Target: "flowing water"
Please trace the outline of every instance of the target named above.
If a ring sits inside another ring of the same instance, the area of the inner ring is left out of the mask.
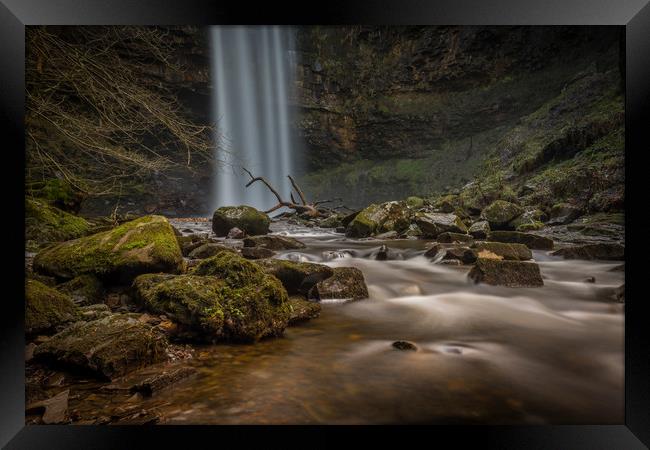
[[[246,188],[247,176],[240,168],[245,167],[256,175],[265,176],[284,195],[289,196],[289,189],[286,185],[286,176],[294,173],[295,147],[290,131],[291,113],[288,103],[295,68],[292,30],[286,27],[274,26],[215,26],[211,28],[212,62],[212,73],[214,85],[213,113],[218,135],[216,140],[222,144],[222,151],[217,154],[215,171],[216,179],[212,195],[213,210],[223,205],[246,204],[264,210],[278,202],[262,184]]]
[[[375,240],[350,240],[324,230],[289,228],[273,224],[277,232],[297,237],[309,246],[301,252],[284,252],[277,257],[315,261],[334,266],[354,266],[363,271],[371,298],[355,302],[331,301],[324,303],[320,318],[287,329],[283,338],[268,339],[253,345],[219,345],[200,347],[192,362],[199,374],[155,395],[151,401],[167,405],[160,408],[168,424],[315,423],[623,423],[623,345],[624,323],[623,306],[612,301],[612,290],[623,283],[624,272],[611,270],[620,264],[588,261],[564,261],[537,251],[533,252],[544,278],[543,288],[511,288],[469,284],[466,277],[469,268],[435,265],[421,254],[431,242],[416,240],[383,241],[404,259],[378,261],[367,257],[383,242]],[[394,340],[411,340],[420,348],[417,352],[395,350],[391,345]],[[344,249],[353,256],[324,261],[323,254]],[[584,282],[589,277],[595,277],[596,283]]]

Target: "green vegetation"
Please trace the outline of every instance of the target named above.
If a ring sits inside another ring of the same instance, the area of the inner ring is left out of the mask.
[[[61,210],[49,204],[43,200],[27,197],[25,200],[25,220],[26,246],[28,250],[35,251],[42,247],[52,243],[73,239],[83,236],[89,232],[91,225],[84,219]]]

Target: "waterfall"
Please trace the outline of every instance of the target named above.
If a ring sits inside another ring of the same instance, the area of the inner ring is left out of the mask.
[[[286,177],[295,170],[295,151],[290,131],[291,114],[288,102],[292,87],[295,68],[292,30],[286,27],[274,26],[214,26],[211,30],[212,56],[212,73],[214,90],[212,106],[218,141],[221,145],[215,159],[215,178],[212,197],[213,210],[221,206],[246,204],[262,210],[268,209],[277,203],[277,199],[260,182],[245,188],[249,178],[240,167],[245,167],[257,176],[265,176],[284,198],[289,198],[290,189]]]

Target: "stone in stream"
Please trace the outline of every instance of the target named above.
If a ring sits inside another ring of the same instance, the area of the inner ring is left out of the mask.
[[[292,309],[291,315],[289,321],[289,325],[294,325],[298,323],[318,317],[320,315],[321,307],[319,303],[307,300],[301,296],[293,296],[288,299]]]
[[[164,314],[177,326],[169,331],[178,338],[203,341],[230,341],[253,342],[265,337],[281,335],[288,323],[291,311],[286,290],[277,278],[266,273],[259,265],[231,253],[223,252],[218,255],[204,260],[196,267],[192,275],[180,275],[176,276],[149,274],[138,277],[133,284],[137,299],[144,309],[155,314]]]
[[[69,281],[56,286],[57,290],[65,294],[70,295],[75,304],[80,305],[89,305],[98,304],[103,302],[105,292],[103,284],[99,278],[94,275],[88,274],[84,275],[81,275]]]
[[[234,248],[228,247],[224,245],[213,243],[208,242],[201,245],[195,248],[189,252],[188,257],[192,259],[204,259],[209,257],[214,256],[224,251],[234,253],[238,253]]]
[[[194,367],[166,363],[163,365],[154,365],[131,373],[125,376],[115,380],[109,385],[104,386],[99,390],[113,392],[121,392],[139,393],[145,396],[149,396],[193,375],[197,372]]]
[[[490,227],[488,221],[482,220],[473,223],[468,230],[468,234],[469,234],[476,239],[485,239],[490,232]]]
[[[530,249],[537,250],[552,250],[554,244],[552,239],[534,234],[516,231],[491,231],[488,237],[488,241],[508,243],[517,243],[525,245]]]
[[[593,244],[587,244],[559,249],[551,254],[555,256],[562,256],[566,259],[602,260],[623,260],[625,249],[623,245],[616,243],[597,243]]]
[[[445,248],[441,263],[446,264],[451,264],[449,263],[444,263],[444,261],[453,260],[459,261],[463,264],[471,264],[475,262],[477,258],[477,254],[474,250],[467,247],[451,247],[449,248]]]
[[[252,236],[244,239],[244,247],[259,247],[274,250],[284,250],[301,249],[306,247],[306,245],[296,239],[290,237],[277,235],[265,235],[263,236]]]
[[[441,243],[461,243],[466,244],[470,246],[475,242],[472,236],[468,234],[455,233],[451,232],[443,232],[437,236],[436,240]]]
[[[242,247],[241,250],[241,254],[244,258],[249,259],[256,260],[260,259],[269,258],[275,255],[274,251],[267,248],[261,247]]]
[[[394,239],[398,238],[399,235],[397,231],[392,230],[384,233],[378,234],[374,237],[377,239]]]
[[[392,201],[379,204],[371,204],[354,217],[354,219],[347,225],[346,236],[358,238],[371,236],[378,233],[384,233],[390,231],[400,232],[406,230],[410,224],[411,214],[409,208],[402,202]]]
[[[399,340],[401,341],[396,341],[392,343],[392,347],[398,350],[407,351],[417,351],[418,349],[417,345],[409,341]]]
[[[227,236],[231,228],[239,228],[249,235],[262,235],[268,233],[271,220],[266,214],[250,206],[242,205],[238,206],[228,206],[219,208],[214,212],[212,222],[212,230],[218,237]]]
[[[467,232],[467,228],[460,218],[457,215],[449,213],[433,213],[421,212],[416,214],[415,219],[416,223],[425,237],[435,238],[440,234],[446,232],[463,233],[463,234]]]
[[[63,279],[71,279],[83,274],[93,274],[101,279],[126,283],[130,283],[138,274],[156,272],[179,273],[184,269],[183,259],[177,239],[167,219],[161,216],[147,216],[125,223],[107,231],[65,242],[46,249],[37,254],[32,267],[37,272]]]
[[[342,217],[343,216],[341,216],[337,214],[333,214],[326,218],[321,220],[318,225],[319,227],[324,228],[336,228],[342,225],[341,221]]]
[[[227,238],[230,239],[242,239],[246,237],[246,233],[242,230],[240,228],[234,227],[228,231]]]
[[[80,314],[71,297],[43,284],[35,280],[27,280],[25,284],[25,332],[29,335],[54,333],[59,328],[80,318]]]
[[[289,294],[307,294],[312,287],[317,283],[334,275],[334,270],[328,266],[320,264],[304,262],[298,262],[276,259],[262,259],[255,262],[268,274],[272,275],[279,279]]]
[[[150,364],[166,360],[167,340],[164,335],[138,320],[132,314],[113,314],[107,317],[88,322],[77,322],[63,331],[53,336],[45,342],[37,346],[34,352],[34,358],[42,361],[83,371],[104,378],[117,377]]]
[[[475,265],[468,274],[469,279],[477,283],[487,283],[485,284],[513,287],[535,287],[544,286],[539,267],[536,263],[530,262],[478,258]]]
[[[43,414],[41,419],[43,424],[58,424],[68,422],[67,412],[68,408],[69,390],[65,390],[48,399],[32,403],[26,406],[26,414]]]
[[[524,210],[519,206],[513,203],[502,200],[496,200],[482,210],[481,217],[489,223],[491,229],[497,229],[510,228],[509,223],[514,219],[523,214]]]
[[[320,301],[327,299],[351,299],[356,300],[368,298],[368,291],[363,274],[359,269],[351,267],[338,267],[333,269],[334,273],[331,277],[317,283],[309,292],[308,297],[316,299]]]
[[[425,257],[431,257],[429,258],[436,257],[442,250],[443,252],[444,248],[440,243],[434,243],[424,254]]]
[[[510,260],[520,260],[520,261],[532,259],[532,252],[528,247],[522,244],[497,242],[477,242],[474,247],[477,252],[487,251],[502,257],[503,259]]]

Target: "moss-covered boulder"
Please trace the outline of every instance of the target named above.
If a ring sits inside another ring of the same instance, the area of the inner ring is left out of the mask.
[[[234,253],[238,252],[234,249],[220,244],[208,242],[200,245],[189,252],[188,257],[192,259],[203,259],[211,257],[216,255],[224,251]]]
[[[55,331],[60,327],[76,320],[80,319],[79,311],[70,297],[36,280],[27,280],[25,284],[25,331],[27,335],[40,334],[48,334]]]
[[[554,244],[552,239],[534,234],[516,231],[507,231],[499,230],[497,231],[492,231],[488,236],[488,240],[493,242],[516,243],[526,245],[529,249],[548,250],[552,250]]]
[[[468,234],[455,233],[451,232],[445,232],[438,235],[436,240],[441,243],[463,243],[471,246],[475,242],[472,236]]]
[[[411,196],[406,199],[406,205],[410,208],[417,209],[423,207],[425,203],[424,201],[425,200],[420,197],[415,196]]]
[[[567,203],[560,203],[552,206],[550,213],[550,218],[548,222],[549,225],[556,225],[567,224],[572,222],[582,215],[582,209],[574,205]]]
[[[594,244],[587,244],[562,248],[552,253],[555,256],[561,256],[567,259],[602,260],[624,260],[625,256],[625,248],[623,245],[616,243],[596,243]]]
[[[273,257],[276,253],[274,251],[267,248],[261,247],[243,247],[240,251],[242,256],[247,259],[254,260],[269,258]]]
[[[446,213],[453,213],[457,208],[461,206],[461,198],[457,195],[449,194],[440,197],[435,201],[433,205],[435,209],[441,212]]]
[[[301,296],[293,296],[288,299],[291,306],[291,315],[289,321],[289,325],[294,325],[318,317],[321,311],[321,304],[307,300]]]
[[[46,201],[38,199],[26,198],[25,203],[25,230],[26,246],[28,250],[36,251],[37,249],[50,244],[77,238],[85,235],[91,230],[91,224],[84,219],[59,209],[47,203]]]
[[[337,214],[333,214],[326,218],[321,220],[318,224],[319,227],[324,228],[336,228],[342,226],[342,220],[344,216]]]
[[[523,261],[532,259],[532,252],[528,247],[522,244],[512,243],[490,242],[480,242],[475,244],[475,250],[480,254],[485,251],[495,254],[506,260],[518,260]]]
[[[484,220],[480,220],[482,221],[477,221],[472,224],[469,228],[468,233],[469,234],[476,239],[484,239],[487,237],[491,230],[488,222]]]
[[[61,292],[70,296],[76,305],[91,305],[101,303],[104,297],[104,287],[102,282],[94,275],[87,274],[78,276],[67,282],[57,285],[56,289]]]
[[[230,206],[218,208],[213,214],[212,225],[212,229],[217,236],[227,236],[229,232],[232,228],[238,228],[249,235],[262,235],[268,233],[271,221],[268,215],[250,206],[241,205],[239,206]]]
[[[277,235],[264,235],[262,236],[253,236],[245,238],[243,242],[245,247],[259,247],[274,250],[286,250],[306,248],[306,245],[298,240],[290,237]]]
[[[256,262],[265,272],[279,279],[289,294],[307,294],[312,287],[317,283],[326,279],[334,275],[334,271],[331,267],[321,264],[302,262],[295,262],[286,260],[274,259],[263,259]]]
[[[407,229],[411,220],[411,213],[409,209],[403,202],[392,201],[379,204],[373,204],[369,206],[356,215],[352,221],[347,226],[346,231],[346,235],[350,237],[367,237],[377,233],[382,233],[390,231],[394,231],[401,232]]]
[[[129,314],[112,314],[103,318],[87,322],[77,322],[70,327],[52,337],[44,343],[37,346],[34,352],[34,358],[60,366],[91,373],[101,378],[115,378],[150,364],[166,360],[168,343],[164,335]]]
[[[534,209],[525,212],[513,220],[509,223],[509,227],[518,231],[527,231],[540,229],[544,227],[544,223],[548,218],[547,214],[542,211],[538,209]]]
[[[522,214],[525,211],[519,206],[510,202],[502,200],[496,200],[482,210],[481,217],[489,222],[491,229],[510,228],[509,223]]]
[[[505,260],[478,258],[472,270],[468,273],[468,277],[476,283],[487,283],[485,284],[513,287],[538,287],[543,286],[543,281],[538,265],[532,262],[528,262]]]
[[[340,267],[332,269],[334,272],[332,276],[315,284],[308,294],[309,298],[313,298],[320,301],[328,299],[339,299],[356,300],[368,298],[368,291],[363,274],[359,269],[350,267]]]
[[[252,342],[264,337],[281,335],[287,325],[291,312],[286,291],[278,279],[266,273],[253,263],[230,253],[224,253],[203,261],[192,275],[183,275],[175,276],[152,274],[141,275],[133,282],[137,299],[146,310],[158,314],[164,314],[179,326],[177,337],[217,341],[235,341]]]
[[[138,274],[156,272],[180,273],[183,269],[183,259],[179,245],[167,218],[153,215],[143,217],[120,225],[111,230],[65,242],[43,250],[35,257],[33,265],[35,271],[64,279],[71,279],[79,275],[92,274],[102,279],[121,282],[131,282]]]
[[[465,234],[467,233],[467,227],[457,215],[450,213],[433,213],[421,212],[416,214],[415,221],[425,237],[431,238],[435,238],[440,234],[446,232],[451,232]]]

